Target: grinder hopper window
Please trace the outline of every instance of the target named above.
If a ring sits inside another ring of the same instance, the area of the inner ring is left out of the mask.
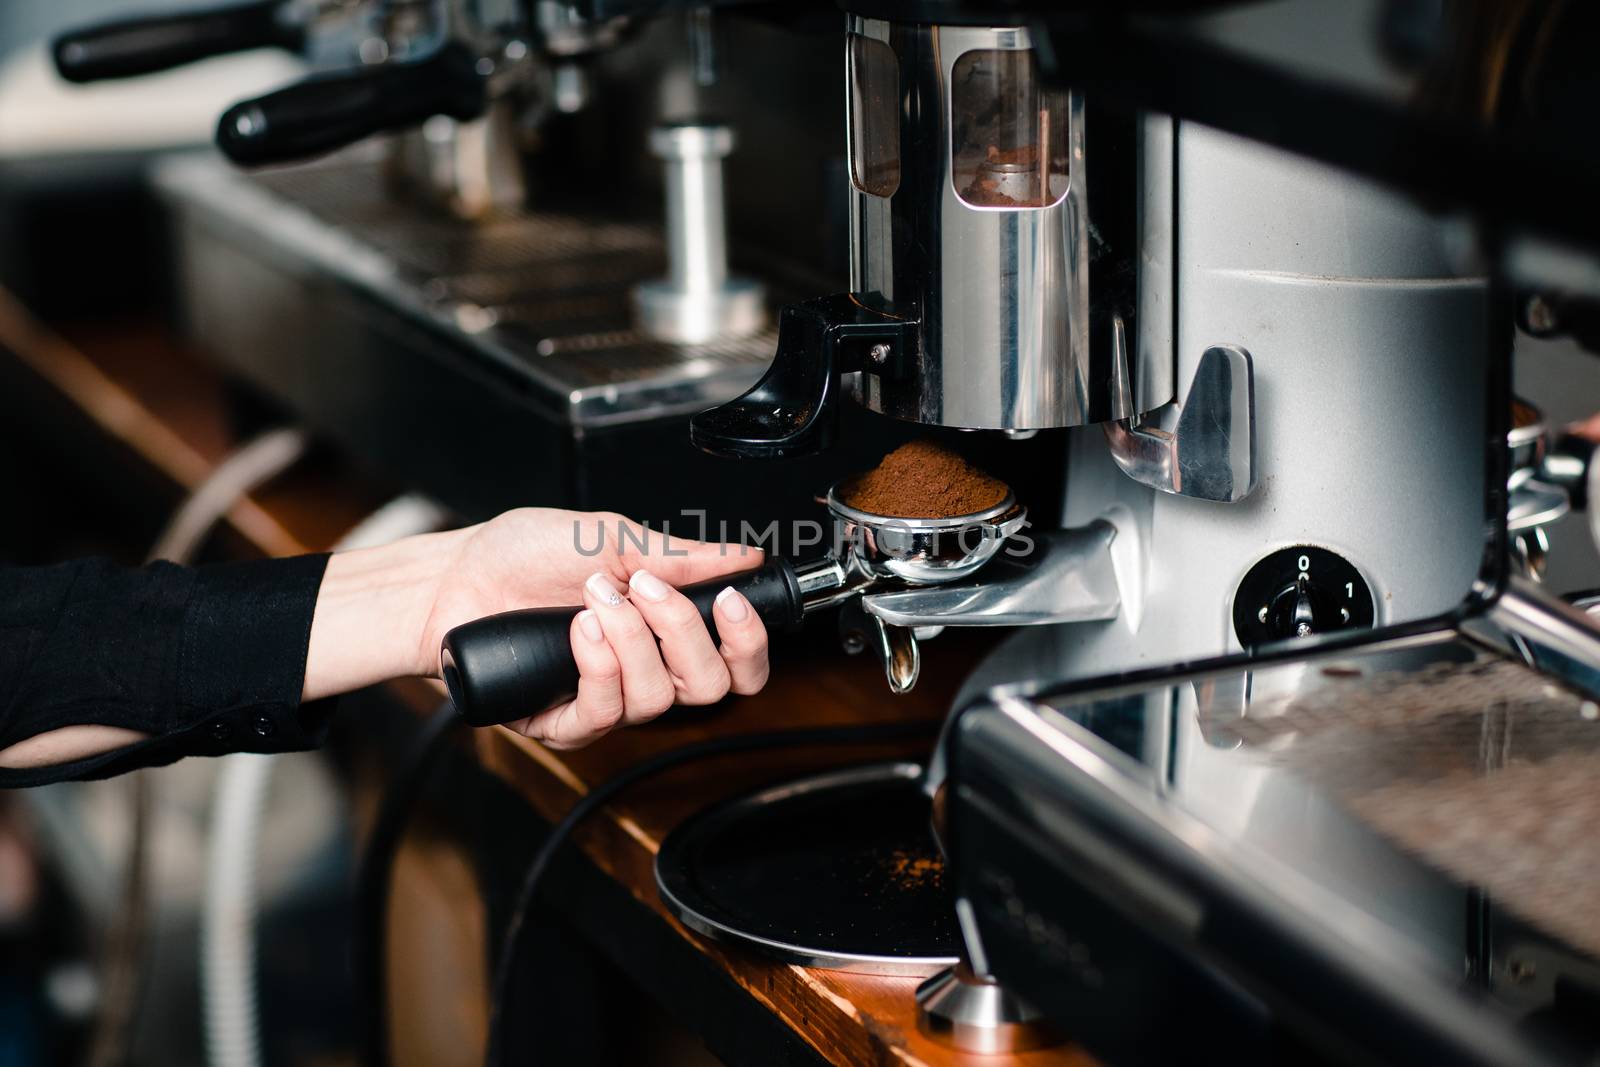
[[[899,114],[898,106],[900,87],[898,60],[892,49],[883,42],[851,33],[848,48],[850,100],[850,139],[852,180],[861,191],[879,197],[891,197],[899,187],[901,174]]]
[[[1066,92],[1041,90],[1033,52],[1026,50],[977,50],[962,54],[953,67],[951,100],[952,174],[956,194],[969,206],[991,208],[1038,208],[1053,205],[1067,194],[1069,166],[1066,120],[1068,111]]]

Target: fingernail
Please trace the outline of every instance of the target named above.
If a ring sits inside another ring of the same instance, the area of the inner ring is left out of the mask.
[[[594,596],[604,604],[614,607],[619,606],[622,602],[622,597],[609,577],[600,572],[596,572],[587,579],[586,586]]]
[[[634,591],[651,601],[659,602],[667,597],[671,588],[662,580],[645,570],[639,570],[631,576],[629,584]]]
[[[594,611],[586,609],[580,612],[577,617],[579,626],[584,635],[592,641],[601,642],[604,638],[602,627]]]
[[[748,604],[743,596],[730,586],[723,589],[716,597],[716,604],[720,606],[728,620],[734,622],[742,622],[747,618],[749,610]]]

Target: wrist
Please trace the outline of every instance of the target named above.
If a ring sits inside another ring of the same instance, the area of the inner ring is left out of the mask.
[[[428,651],[428,626],[443,575],[448,566],[456,531],[408,537],[385,546],[336,553],[329,559],[319,591],[311,631],[302,699],[310,700],[400,677],[434,674],[437,650]]]

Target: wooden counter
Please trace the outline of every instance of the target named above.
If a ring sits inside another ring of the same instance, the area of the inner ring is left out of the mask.
[[[919,754],[915,748],[879,746],[872,748],[773,752],[706,761],[642,783],[578,832],[577,842],[599,870],[794,1032],[823,1059],[836,1064],[995,1065],[1091,1064],[1083,1052],[1067,1047],[1015,1057],[964,1056],[919,1034],[912,995],[917,980],[851,975],[774,963],[739,949],[713,944],[684,929],[665,913],[656,895],[652,863],[662,838],[679,820],[717,800],[807,772],[872,758]],[[960,679],[990,643],[987,637],[951,632],[930,646],[919,687],[906,697],[892,698],[872,657],[845,657],[818,640],[775,653],[772,681],[763,693],[705,709],[677,709],[650,726],[620,731],[582,752],[555,753],[499,727],[475,732],[471,744],[479,760],[547,820],[556,820],[592,785],[651,755],[716,735],[757,730],[941,718]],[[11,297],[0,291],[0,347],[12,373],[24,373],[142,464],[183,492],[196,487],[236,443],[226,416],[226,389],[214,370],[159,331],[149,327],[71,330],[69,340],[37,323]],[[386,497],[378,488],[322,464],[312,476],[292,475],[238,504],[228,513],[227,526],[249,549],[275,556],[323,549]],[[422,684],[398,687],[407,704],[425,708],[437,698]]]

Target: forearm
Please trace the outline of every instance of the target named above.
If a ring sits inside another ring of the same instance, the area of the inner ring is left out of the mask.
[[[308,701],[349,691],[394,678],[434,674],[437,670],[437,648],[429,649],[426,633],[441,574],[462,531],[452,531],[407,538],[381,547],[337,553],[330,559],[318,594],[307,653],[302,699]]]

